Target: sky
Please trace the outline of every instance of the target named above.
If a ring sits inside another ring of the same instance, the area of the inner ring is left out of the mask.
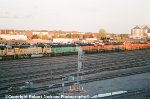
[[[0,29],[24,29],[31,30],[29,29],[48,30],[59,30],[70,31],[91,32],[98,32],[100,28],[104,28],[107,32],[112,33],[130,33],[131,29],[137,25],[150,25],[150,10],[149,3],[150,5],[150,0],[0,0]]]

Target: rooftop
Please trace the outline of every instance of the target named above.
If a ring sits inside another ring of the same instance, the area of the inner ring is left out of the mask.
[[[132,29],[141,29],[138,25],[137,26]]]

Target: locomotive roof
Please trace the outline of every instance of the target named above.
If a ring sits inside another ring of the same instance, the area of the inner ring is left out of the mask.
[[[50,44],[51,47],[75,47],[77,45],[73,44]]]
[[[6,48],[6,46],[4,45],[0,45],[1,50],[2,48]]]

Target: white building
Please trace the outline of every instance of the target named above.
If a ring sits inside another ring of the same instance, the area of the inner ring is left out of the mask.
[[[150,28],[147,32],[148,37],[150,38]]]
[[[40,31],[36,31],[31,33],[34,35],[48,35],[48,32]]]
[[[147,26],[143,26],[141,27],[137,26],[132,29],[131,30],[131,38],[136,39],[144,39],[149,35],[150,36],[149,34],[150,30],[150,28]]]
[[[56,43],[72,43],[78,41],[79,39],[66,38],[53,38],[53,41],[51,42]]]
[[[27,40],[27,36],[25,35],[18,35],[6,34],[0,34],[0,38],[7,40],[22,40],[26,41]]]

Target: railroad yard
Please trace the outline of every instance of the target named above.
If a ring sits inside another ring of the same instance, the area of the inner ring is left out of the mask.
[[[143,77],[148,77],[150,70],[150,50],[133,50],[135,51],[114,52],[102,53],[88,54],[84,54],[83,59],[83,66],[81,71],[79,75],[82,79],[79,81],[84,88],[88,91],[82,95],[87,94],[91,96],[106,92],[108,93],[112,91],[128,91],[126,90],[134,91],[138,89],[143,90],[146,88],[148,88],[145,90],[149,91],[148,82],[148,80],[144,81],[143,81],[138,80],[136,84],[133,79],[145,79],[149,79]],[[57,95],[63,94],[62,93],[62,79],[66,77],[72,76],[75,77],[75,80],[70,82],[71,81],[65,81],[64,88],[66,91],[68,87],[69,89],[69,85],[73,84],[76,80],[78,61],[78,56],[76,55],[70,55],[68,56],[47,57],[37,58],[26,59],[10,60],[0,61],[0,97],[3,98],[7,95],[33,94],[41,94],[52,95],[54,90],[57,93],[53,93]],[[24,86],[25,82],[32,82],[33,84],[32,88],[25,88],[21,86]],[[144,74],[140,76],[135,76],[140,74]],[[124,76],[130,76],[126,78]],[[129,86],[125,88],[124,89],[125,86]],[[98,89],[93,89],[95,88],[100,88]],[[131,85],[135,85],[134,87]],[[75,93],[72,95],[76,95]],[[105,83],[103,82],[108,81]],[[106,80],[109,79],[109,81]],[[118,83],[118,88],[117,86]]]

